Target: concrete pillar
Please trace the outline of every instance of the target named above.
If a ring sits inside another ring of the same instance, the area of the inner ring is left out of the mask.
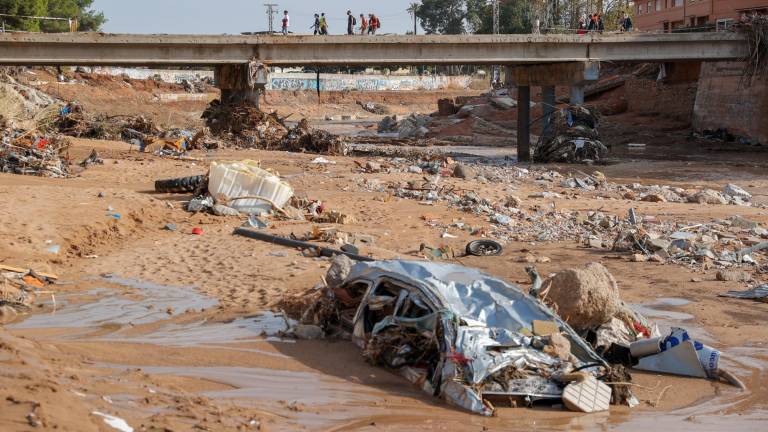
[[[518,97],[517,106],[518,110],[517,125],[517,147],[518,161],[525,162],[530,160],[530,132],[529,128],[530,122],[530,86],[518,86]]]
[[[235,103],[250,102],[259,107],[260,94],[264,92],[267,78],[267,73],[266,69],[261,63],[253,62],[244,64],[224,65],[220,65],[215,68],[215,81],[217,86],[221,91],[221,99],[222,103]]]
[[[555,86],[542,86],[543,110],[543,134],[547,134],[549,127],[549,120],[551,115],[554,111],[555,107]]]
[[[584,86],[577,84],[571,86],[570,105],[584,105]]]

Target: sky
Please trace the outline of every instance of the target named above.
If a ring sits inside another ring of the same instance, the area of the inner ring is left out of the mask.
[[[275,29],[279,30],[282,11],[288,9],[291,20],[291,33],[310,33],[314,13],[325,12],[328,18],[330,34],[346,34],[346,12],[349,8],[357,18],[361,14],[375,13],[381,21],[380,33],[394,33],[403,34],[413,27],[412,19],[406,10],[413,0],[266,0],[259,1],[247,0],[95,0],[93,8],[104,12],[108,20],[103,29],[112,33],[169,34],[239,34],[243,32],[266,31],[268,26],[265,3],[277,3],[280,14],[275,17]]]

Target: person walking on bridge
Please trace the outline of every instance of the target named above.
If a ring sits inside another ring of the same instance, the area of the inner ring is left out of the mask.
[[[321,13],[320,20],[320,34],[323,35],[328,35],[328,23],[324,13]]]
[[[380,22],[379,18],[374,15],[376,14],[369,14],[369,21],[368,34],[370,34],[375,35],[377,30],[380,28]]]
[[[283,35],[288,35],[289,21],[289,15],[287,10],[284,10],[284,15],[282,19],[282,31]]]
[[[357,24],[356,18],[355,18],[350,10],[348,10],[347,13],[348,20],[347,27],[347,34],[350,35],[354,35],[354,31]]]
[[[361,13],[360,16],[360,33],[361,35],[365,35],[368,28],[368,21],[365,17],[365,15]]]
[[[320,19],[320,15],[318,14],[314,14],[314,22],[312,26],[310,28],[314,29],[314,35],[318,35],[319,34],[321,30]]]

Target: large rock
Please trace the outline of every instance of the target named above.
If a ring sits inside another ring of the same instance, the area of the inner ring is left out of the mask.
[[[747,200],[751,199],[752,195],[740,187],[734,184],[729,184],[725,186],[723,193],[730,196],[737,197]]]
[[[457,164],[454,169],[453,173],[454,177],[465,179],[473,179],[477,177],[477,171],[472,167],[467,165],[461,164]]]
[[[354,262],[345,255],[337,255],[334,259],[326,275],[326,282],[330,288],[340,287],[349,275]]]
[[[724,205],[727,204],[727,200],[718,192],[714,190],[710,189],[705,189],[689,197],[687,201],[702,204],[720,204]]]
[[[608,322],[619,312],[623,309],[615,279],[604,266],[598,263],[591,263],[582,269],[569,269],[561,271],[545,281],[542,288],[542,292],[546,292],[546,300],[556,305],[559,315],[577,330],[594,329]]]

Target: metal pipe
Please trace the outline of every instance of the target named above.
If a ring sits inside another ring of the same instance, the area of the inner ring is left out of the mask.
[[[311,249],[315,249],[319,251],[320,256],[331,257],[338,255],[344,255],[355,261],[365,261],[369,262],[377,260],[372,258],[329,248],[319,246],[316,244],[273,235],[271,234],[240,227],[235,229],[234,234],[265,242],[292,248]]]

